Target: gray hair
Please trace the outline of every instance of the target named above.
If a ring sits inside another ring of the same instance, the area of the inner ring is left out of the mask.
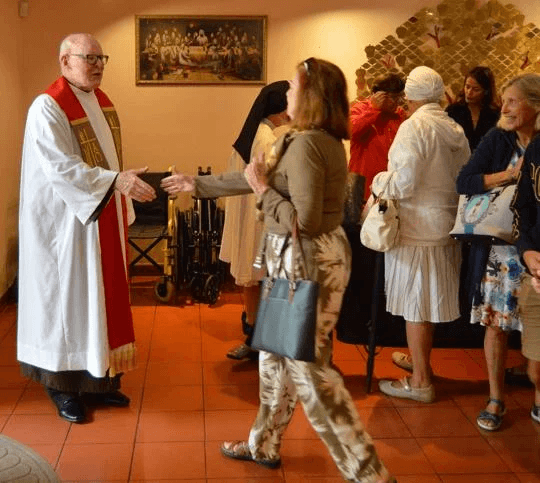
[[[527,103],[534,109],[538,110],[538,112],[534,128],[536,132],[540,131],[540,75],[535,73],[526,73],[514,77],[507,82],[503,87],[503,92],[510,87],[515,86],[521,91],[524,96]]]

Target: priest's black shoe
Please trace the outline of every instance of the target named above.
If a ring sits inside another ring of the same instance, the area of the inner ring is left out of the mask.
[[[87,393],[85,397],[89,404],[96,405],[102,405],[118,407],[127,407],[130,403],[130,398],[118,391],[113,392],[105,393]]]
[[[50,388],[46,388],[46,391],[58,410],[58,415],[66,421],[74,423],[83,423],[86,419],[86,411],[84,405],[76,393],[65,393]]]

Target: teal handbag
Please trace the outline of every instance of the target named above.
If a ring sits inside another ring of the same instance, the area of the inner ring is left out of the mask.
[[[296,360],[311,362],[315,362],[315,345],[317,314],[317,301],[319,290],[318,282],[301,279],[295,279],[295,269],[291,270],[292,278],[278,278],[283,262],[283,256],[289,240],[288,236],[281,250],[280,259],[272,276],[266,277],[262,281],[260,298],[251,346],[253,348]],[[296,222],[292,237],[293,249],[292,259],[296,261],[295,252],[296,248],[300,247],[303,262],[305,267],[305,261],[302,249],[297,236]]]

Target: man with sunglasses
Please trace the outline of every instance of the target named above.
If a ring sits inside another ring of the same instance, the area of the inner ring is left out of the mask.
[[[34,101],[28,112],[22,157],[19,232],[18,356],[22,374],[43,385],[63,419],[77,424],[86,420],[86,403],[127,407],[130,398],[119,392],[121,374],[135,365],[135,347],[126,271],[126,224],[134,218],[130,198],[143,202],[155,198],[154,189],[137,177],[147,169],[123,170],[119,120],[111,100],[99,89],[107,59],[95,38],[88,34],[71,34],[61,43],[59,59],[62,76]]]

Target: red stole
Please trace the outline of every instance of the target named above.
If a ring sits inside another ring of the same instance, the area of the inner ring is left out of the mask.
[[[112,378],[116,373],[132,369],[135,363],[134,330],[129,298],[129,289],[120,236],[124,236],[127,248],[127,230],[120,231],[115,197],[114,193],[99,215],[98,222],[105,303],[108,339],[110,351],[109,374]],[[110,168],[85,111],[65,78],[61,77],[48,88],[46,93],[52,97],[66,114],[81,148],[82,158],[91,167],[99,166],[106,169]],[[95,94],[113,135],[121,171],[122,167],[120,128],[117,114],[111,101],[100,89],[95,89]],[[122,208],[124,221],[127,215],[125,200],[122,195]]]

